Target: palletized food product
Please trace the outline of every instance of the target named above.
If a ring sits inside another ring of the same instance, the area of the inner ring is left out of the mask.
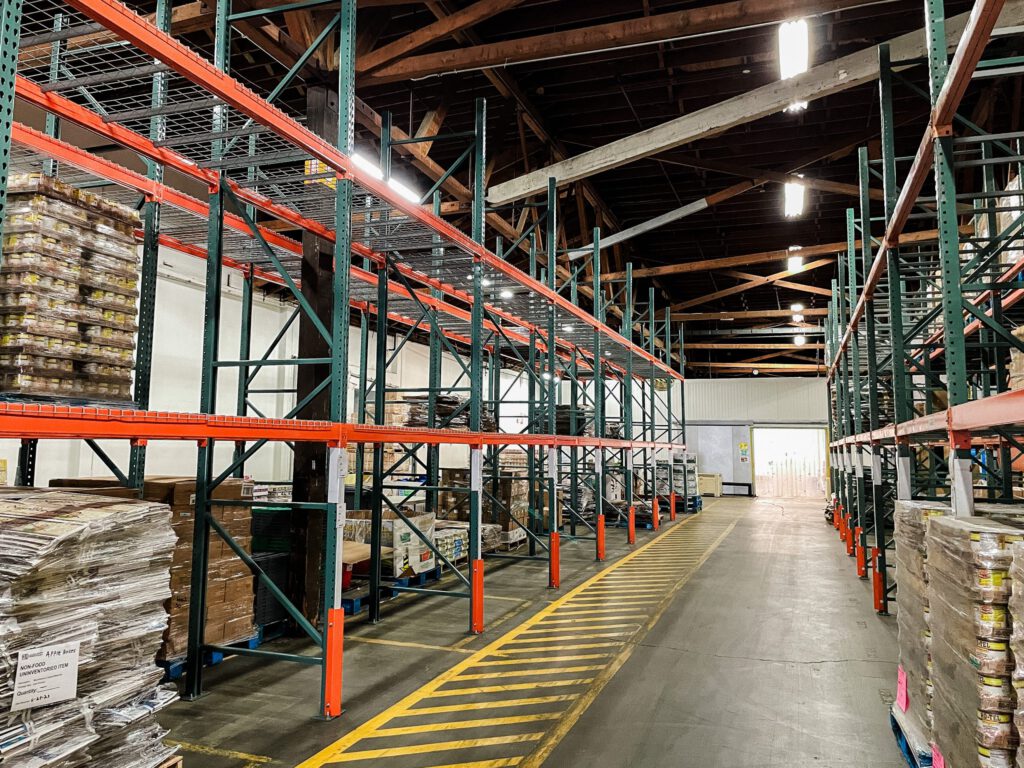
[[[894,512],[897,572],[897,611],[899,662],[905,676],[907,691],[907,708],[904,719],[911,724],[908,728],[920,743],[913,745],[919,750],[927,751],[931,735],[932,716],[931,651],[932,641],[928,593],[928,556],[926,535],[928,520],[933,517],[953,514],[948,505],[932,502],[897,500]]]
[[[1022,529],[983,517],[932,517],[927,524],[927,570],[931,636],[934,742],[949,766],[989,766],[1006,764],[1016,750],[1019,736],[1013,720],[1018,698],[1011,673],[999,671],[1005,642],[1010,638],[1012,622],[1006,605],[1011,599],[1013,549],[1024,537]],[[981,670],[982,657],[997,667],[989,670]]]
[[[134,231],[139,222],[137,212],[41,175],[13,175],[9,181],[3,233],[3,259],[0,268],[0,392],[22,395],[129,402],[138,319],[137,308],[139,260]]]
[[[175,751],[161,743],[165,732],[150,716],[177,698],[175,690],[160,687],[162,671],[153,663],[167,622],[165,603],[169,596],[169,570],[175,539],[167,506],[150,502],[62,492],[22,491],[0,494],[0,612],[5,617],[0,626],[0,734],[4,747],[0,763],[11,768],[92,765],[108,768],[155,768]],[[53,653],[55,647],[78,649],[66,658],[77,661],[74,689],[63,693],[72,697],[22,709],[15,699],[20,653]]]

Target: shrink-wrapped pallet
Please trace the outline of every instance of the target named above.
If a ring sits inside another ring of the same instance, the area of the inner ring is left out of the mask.
[[[175,539],[167,506],[143,501],[72,493],[24,491],[0,494],[0,636],[0,736],[4,745],[0,765],[16,768],[93,765],[109,768],[153,768],[174,752],[159,741],[165,734],[150,716],[176,698],[176,692],[160,687],[162,671],[153,663],[167,622],[165,603],[169,596],[169,570]],[[63,645],[69,663],[78,659],[74,685],[60,694],[72,697],[25,708],[17,695],[20,653],[51,653]]]
[[[130,402],[135,341],[138,324],[137,306],[139,261],[134,232],[139,222],[137,212],[41,175],[13,175],[9,181],[3,233],[3,257],[0,269],[0,393],[117,402]]]
[[[1007,607],[1011,591],[1012,546],[1023,538],[1021,529],[985,518],[934,517],[928,522],[927,544],[928,590],[932,639],[933,727],[934,744],[949,766],[982,766],[989,768],[1014,765],[1018,734],[1012,721],[1017,699],[1010,670],[1002,671],[998,650],[1010,638],[1011,624]]]
[[[899,663],[905,678],[907,693],[907,708],[904,714],[914,726],[907,729],[921,750],[927,750],[932,726],[930,666],[931,638],[928,594],[927,541],[926,534],[928,520],[933,517],[951,515],[951,509],[946,505],[934,502],[896,500],[894,513],[897,577],[897,612]]]

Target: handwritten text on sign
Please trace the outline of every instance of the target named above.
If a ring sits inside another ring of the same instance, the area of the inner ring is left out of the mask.
[[[79,641],[65,643],[19,651],[12,706],[11,710],[15,711],[42,706],[72,699],[76,696],[80,645]]]

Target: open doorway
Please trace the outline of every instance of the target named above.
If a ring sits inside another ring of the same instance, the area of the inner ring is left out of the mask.
[[[752,432],[755,491],[759,497],[792,498],[823,498],[826,494],[826,431],[820,428],[754,428]]]

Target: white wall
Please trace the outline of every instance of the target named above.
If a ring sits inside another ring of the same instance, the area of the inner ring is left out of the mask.
[[[686,414],[688,423],[791,424],[826,424],[828,401],[826,378],[769,378],[751,377],[732,379],[688,379],[685,384],[686,392]]]

